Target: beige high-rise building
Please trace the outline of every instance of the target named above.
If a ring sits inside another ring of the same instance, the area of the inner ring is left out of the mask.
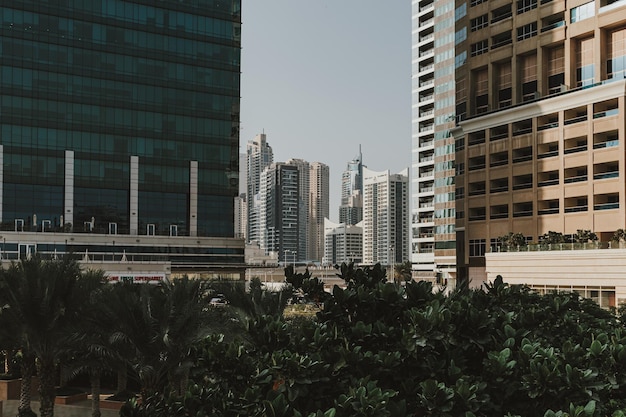
[[[325,220],[329,215],[329,177],[330,173],[328,165],[318,162],[313,162],[310,164],[309,187],[310,192],[309,205],[309,231],[308,235],[309,239],[309,252],[307,260],[321,262],[324,255],[324,224]]]
[[[465,5],[467,14],[457,22],[456,32],[465,31],[468,37],[456,46],[456,112],[458,122],[456,132],[456,215],[458,279],[473,284],[486,280],[485,255],[497,250],[497,238],[511,232],[524,234],[529,241],[537,242],[542,235],[550,231],[573,235],[579,229],[590,230],[598,235],[600,242],[608,242],[618,228],[626,228],[626,102],[626,1],[506,0],[457,1],[457,7]]]

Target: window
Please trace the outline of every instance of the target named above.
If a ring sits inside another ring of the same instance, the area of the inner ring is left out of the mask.
[[[456,113],[457,121],[464,120],[466,116],[467,108],[467,103],[466,78],[464,76],[457,78],[455,88],[456,104]]]
[[[496,35],[492,37],[492,43],[491,49],[495,49],[505,45],[513,43],[512,42],[511,31],[507,31]]]
[[[501,108],[509,106],[512,104],[512,86],[511,67],[511,63],[509,60],[508,62],[504,62],[496,66],[497,72],[498,108]]]
[[[474,72],[475,94],[475,113],[478,114],[483,113],[488,111],[488,87],[489,83],[488,76],[488,68],[484,68]]]
[[[462,3],[460,6],[455,9],[455,21],[457,21],[466,16],[467,12],[467,5],[466,3]]]
[[[471,0],[470,5],[470,7],[473,7],[486,1],[488,0]]]
[[[466,40],[467,36],[466,29],[466,27],[464,27],[455,33],[455,45],[457,45],[462,42]]]
[[[554,94],[562,91],[564,87],[564,69],[565,65],[564,60],[564,46],[562,45],[548,49],[546,53],[548,68],[547,74],[548,76],[548,94]]]
[[[536,8],[537,6],[537,0],[518,0],[517,3],[517,14],[520,14],[531,10]]]
[[[531,202],[521,202],[519,203],[514,203],[513,206],[513,217],[525,217],[532,216],[533,214],[533,203]]]
[[[530,38],[537,35],[537,22],[533,22],[531,23],[523,26],[519,28],[517,28],[517,40],[519,41]]]
[[[508,214],[508,209],[509,209],[508,205],[496,205],[490,207],[490,219],[501,219],[508,218],[509,212]]]
[[[488,52],[488,40],[483,40],[478,42],[471,45],[471,56],[476,56]]]
[[[542,26],[541,31],[542,33],[547,31],[552,30],[565,25],[564,12],[559,13],[555,14],[542,19]]]
[[[467,53],[466,51],[462,51],[461,53],[455,56],[455,69],[459,69],[458,68],[466,63]]]
[[[573,23],[595,16],[595,1],[591,1],[580,6],[572,8],[571,11],[570,21]]]
[[[622,28],[611,31],[608,35],[608,53],[606,66],[607,78],[624,78],[626,75],[626,28]]]
[[[488,16],[489,15],[485,14],[484,15],[474,18],[470,20],[470,28],[472,32],[479,30],[488,26]]]
[[[483,195],[486,193],[486,188],[485,181],[477,181],[479,182],[469,183],[468,191],[468,195],[470,196]]]
[[[465,140],[463,136],[462,138],[456,139],[455,142],[455,150],[458,151],[463,150],[465,147]]]
[[[486,239],[470,239],[469,242],[469,256],[472,257],[476,257],[483,256],[485,255],[486,243]]]
[[[578,40],[576,55],[576,68],[577,86],[588,86],[594,84],[594,66],[593,62],[594,46],[594,38],[589,38]]]
[[[537,58],[536,54],[528,54],[530,55],[525,55],[520,58],[521,76],[522,89],[521,93],[523,102],[537,98]]]
[[[511,4],[507,5],[499,8],[492,11],[492,18],[491,22],[492,24],[503,20],[511,17],[512,15],[511,8]]]

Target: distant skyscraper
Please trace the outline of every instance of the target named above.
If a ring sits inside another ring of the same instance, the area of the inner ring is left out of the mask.
[[[465,31],[455,32],[455,21],[465,15],[465,5],[455,8],[455,0],[417,0],[413,2],[412,25],[412,97],[412,140],[411,217],[411,259],[415,276],[422,278],[434,278],[438,273],[447,276],[455,273],[455,248],[454,139],[451,132],[455,125],[455,45],[468,35]]]
[[[310,172],[309,179],[310,183],[309,216],[309,253],[306,259],[314,261],[321,261],[324,254],[324,219],[329,216],[329,166],[319,162],[312,162],[310,165]]]
[[[408,190],[408,168],[397,174],[390,174],[389,171],[377,172],[364,168],[363,173],[364,190],[363,219],[363,263],[368,264],[381,263],[387,265],[403,263],[409,260]]]
[[[298,218],[299,220],[297,258],[300,260],[308,260],[309,252],[309,239],[310,217],[310,204],[311,200],[310,189],[310,163],[304,160],[291,158],[285,164],[296,166],[298,168],[299,178],[298,182],[299,186],[299,193]]]
[[[235,203],[234,207],[235,211],[235,236],[240,238],[247,239],[248,210],[247,203],[247,183],[248,179],[247,170],[247,153],[239,153],[239,195],[235,199]]]
[[[359,146],[359,154],[347,164],[347,169],[342,173],[341,196],[341,201],[339,209],[339,217],[340,223],[355,224],[362,220],[363,212],[363,169],[361,148]]]
[[[268,254],[275,253],[280,261],[287,262],[299,260],[300,204],[300,196],[299,171],[298,166],[284,163],[273,163],[262,171],[260,182],[259,205],[259,239],[261,247]]]
[[[267,143],[265,134],[257,134],[255,138],[247,143],[247,200],[248,214],[247,235],[246,237],[248,242],[257,241],[260,245],[260,227],[259,223],[261,206],[260,199],[260,189],[261,175],[264,169],[273,163],[273,152],[271,146]]]

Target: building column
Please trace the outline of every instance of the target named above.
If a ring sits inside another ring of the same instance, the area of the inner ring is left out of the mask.
[[[197,230],[198,220],[197,216],[198,210],[198,161],[190,161],[189,195],[189,206],[190,210],[189,215],[189,236],[197,236]]]
[[[130,235],[138,235],[138,193],[139,171],[139,156],[130,156],[130,199],[129,203],[130,205],[129,209],[130,215]]]
[[[74,197],[74,170],[75,164],[74,155],[74,151],[66,150],[65,153],[65,166],[64,189],[64,205],[63,218],[61,227],[68,223],[73,225],[74,221],[73,217]]]

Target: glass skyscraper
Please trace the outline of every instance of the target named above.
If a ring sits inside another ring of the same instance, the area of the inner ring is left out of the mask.
[[[0,42],[1,75],[0,142],[1,159],[0,217],[2,230],[17,232],[86,233],[108,235],[233,238],[233,198],[238,192],[238,167],[241,27],[240,0],[21,0],[2,3]]]

